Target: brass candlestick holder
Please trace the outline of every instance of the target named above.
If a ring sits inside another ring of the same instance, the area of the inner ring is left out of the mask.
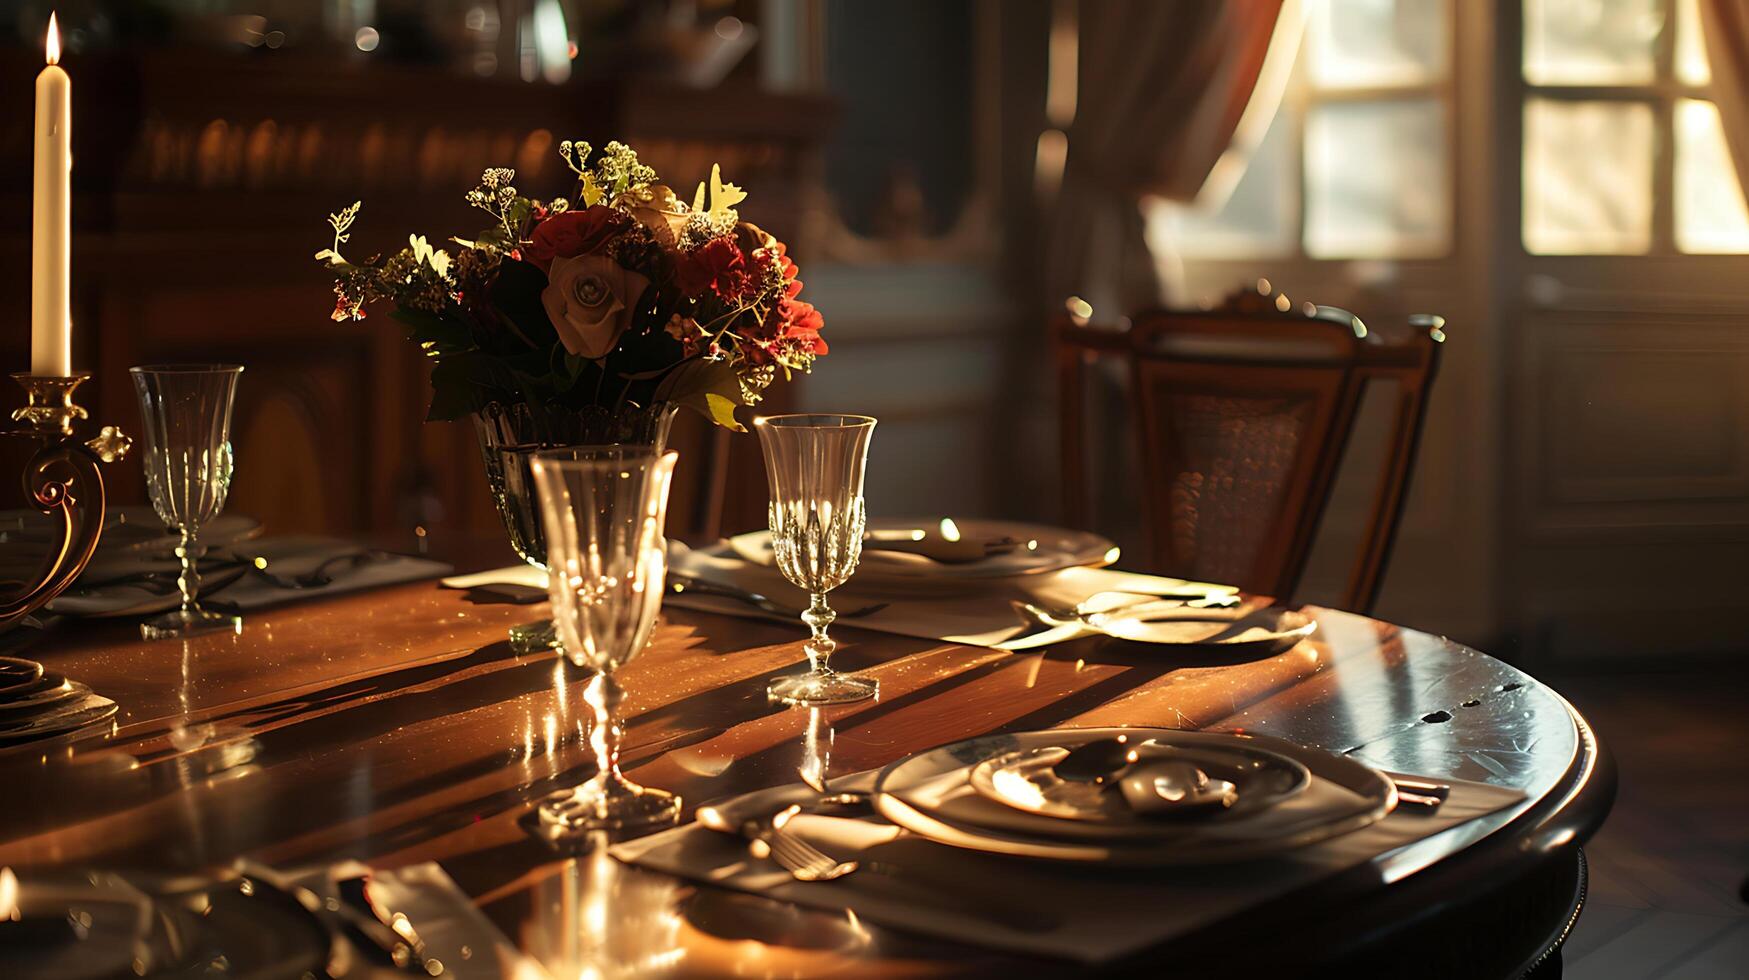
[[[11,415],[24,426],[3,434],[39,443],[26,461],[21,475],[25,495],[33,506],[56,521],[56,539],[36,580],[26,582],[17,594],[0,598],[0,631],[9,629],[59,595],[82,573],[95,552],[105,522],[106,496],[99,464],[120,460],[133,442],[115,426],[104,426],[97,437],[81,442],[74,433],[74,421],[88,418],[88,412],[73,401],[75,389],[91,375],[48,376],[19,373],[12,376],[26,392],[27,404]]]

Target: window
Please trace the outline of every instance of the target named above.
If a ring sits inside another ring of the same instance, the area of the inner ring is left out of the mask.
[[[1696,0],[1524,0],[1522,70],[1524,80],[1521,235],[1527,252],[1555,255],[1602,254],[1749,253],[1749,213],[1723,133],[1719,112],[1708,96],[1710,73]]]
[[[1435,257],[1449,252],[1451,237],[1450,108],[1451,12],[1448,0],[1330,0],[1310,4],[1301,50],[1275,116],[1225,200],[1185,205],[1157,203],[1150,213],[1150,235],[1165,248],[1184,257],[1221,258],[1303,254],[1318,259]]]

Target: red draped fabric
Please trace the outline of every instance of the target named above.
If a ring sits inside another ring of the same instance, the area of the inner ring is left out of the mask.
[[[1724,132],[1733,157],[1740,182],[1749,190],[1749,0],[1700,0],[1700,13],[1712,75],[1712,95],[1720,111]]]
[[[1061,188],[1049,212],[1045,267],[1053,304],[1072,294],[1133,309],[1160,301],[1158,280],[1146,244],[1139,200],[1148,193],[1183,202],[1193,199],[1230,142],[1256,84],[1283,6],[1282,0],[1083,0],[1078,5],[1077,97]]]

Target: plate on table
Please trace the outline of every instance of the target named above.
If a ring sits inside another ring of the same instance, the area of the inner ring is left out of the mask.
[[[1089,617],[1097,629],[1107,635],[1137,643],[1241,649],[1287,650],[1316,632],[1317,623],[1304,613],[1276,606],[1219,608],[1195,608],[1179,603],[1160,602],[1141,608],[1128,609]]]
[[[858,579],[881,578],[897,579],[940,578],[977,579],[1039,574],[1075,567],[1103,567],[1117,560],[1120,550],[1108,539],[1090,532],[1008,521],[977,520],[878,518],[867,521],[867,534],[856,574]],[[727,541],[732,552],[749,563],[769,567],[775,564],[769,531],[761,530],[733,537]],[[982,557],[972,557],[982,550],[990,552]]]
[[[968,777],[971,787],[986,798],[1024,814],[1006,825],[1024,834],[1048,830],[1066,837],[1097,839],[1119,838],[1145,840],[1181,836],[1189,828],[1207,827],[1210,823],[1236,821],[1279,804],[1309,788],[1311,774],[1303,764],[1280,753],[1257,747],[1249,739],[1197,732],[1177,732],[1168,737],[1131,740],[1140,758],[1132,768],[1143,772],[1148,765],[1171,761],[1189,763],[1212,777],[1233,783],[1237,794],[1231,805],[1215,812],[1161,817],[1144,815],[1132,808],[1116,785],[1064,781],[1056,777],[1052,767],[1069,753],[1063,745],[1051,745],[1019,749],[993,757],[973,767]],[[1063,825],[1039,824],[1033,815],[1069,822]]]
[[[174,572],[166,572],[149,579],[138,576],[122,581],[92,586],[82,586],[83,578],[67,591],[50,602],[46,608],[56,614],[89,618],[115,618],[153,615],[179,608],[181,600]],[[235,564],[201,572],[199,595],[203,602],[215,592],[234,583],[247,574],[252,566]]]
[[[280,980],[321,974],[332,953],[335,940],[325,923],[291,895],[231,871],[216,879],[167,880],[152,887],[161,923],[160,973],[173,976],[222,976]]]
[[[106,509],[104,530],[99,542],[99,556],[127,553],[173,556],[180,537],[167,528],[149,505],[121,505]],[[57,532],[54,523],[40,512],[27,510],[0,511],[0,540],[26,543],[49,543]],[[209,549],[225,547],[258,536],[263,529],[259,520],[240,514],[223,513],[201,529],[200,543]]]
[[[1245,603],[1227,608],[1203,608],[1176,597],[1152,598],[1137,594],[1102,592],[1072,612],[1015,603],[1016,611],[1033,622],[1034,629],[1004,641],[1001,648],[1018,651],[1090,635],[1102,635],[1139,644],[1193,648],[1235,656],[1268,656],[1286,652],[1316,632],[1317,622],[1301,611]]]
[[[106,873],[37,875],[29,872],[16,876],[8,868],[0,873],[0,891],[10,891],[16,914],[0,923],[0,975],[11,977],[51,977],[81,980],[135,975],[135,963],[143,963],[156,919],[150,898],[115,875]]]
[[[112,873],[26,873],[11,880],[21,915],[13,921],[0,921],[0,976],[38,976],[77,980],[141,975],[149,977],[223,976],[256,980],[292,980],[301,976],[322,975],[333,949],[333,939],[321,920],[289,897],[243,883],[239,877],[168,879],[139,875],[132,882]]]
[[[1130,866],[1164,866],[1226,863],[1274,856],[1368,826],[1387,815],[1397,804],[1395,785],[1384,775],[1349,758],[1265,736],[1186,732],[1146,728],[1061,729],[974,738],[914,755],[886,767],[875,780],[875,803],[879,813],[894,824],[938,843],[990,853],[1037,859]],[[1121,734],[1137,740],[1159,739],[1194,748],[1239,744],[1279,755],[1306,767],[1311,785],[1274,806],[1229,819],[1162,824],[1158,834],[1112,833],[1112,827],[1027,812],[986,797],[971,785],[971,773],[979,764],[1002,755],[1050,747],[1068,747]]]

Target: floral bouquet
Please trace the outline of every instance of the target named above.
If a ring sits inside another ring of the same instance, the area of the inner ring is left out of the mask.
[[[355,263],[340,255],[360,208],[359,202],[329,216],[334,244],[315,255],[335,273],[335,321],[363,319],[368,304],[386,301],[421,349],[434,360],[429,420],[459,419],[495,406],[524,405],[541,410],[634,411],[665,403],[695,408],[718,424],[740,431],[734,409],[755,404],[779,373],[806,372],[826,350],[820,312],[797,297],[802,285],[784,244],[736,214],[746,193],[722,180],[717,167],[687,205],[624,145],[613,141],[596,155],[588,143],[564,141],[559,153],[578,181],[572,199],[537,200],[518,193],[511,169],[488,169],[465,200],[492,217],[492,225],[472,239],[453,238],[453,251],[413,234],[403,250]]]

